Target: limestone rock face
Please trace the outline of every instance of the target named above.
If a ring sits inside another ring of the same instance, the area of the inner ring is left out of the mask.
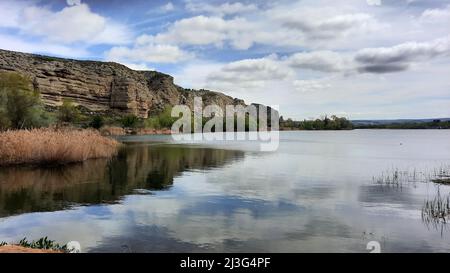
[[[201,96],[205,105],[214,103],[222,107],[231,104],[235,105],[239,104],[244,105],[243,101],[225,95],[221,93],[204,90],[188,90],[175,85],[171,76],[155,71],[138,71],[132,70],[120,64],[111,62],[83,61],[50,57],[45,56],[0,50],[0,71],[14,71],[28,76],[32,80],[34,88],[39,91],[45,104],[49,106],[58,106],[62,104],[63,99],[71,99],[76,103],[94,112],[111,110],[136,115],[143,118],[160,112],[168,105],[186,104],[192,106],[194,96]]]

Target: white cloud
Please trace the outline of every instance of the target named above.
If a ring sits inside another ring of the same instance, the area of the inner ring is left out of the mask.
[[[258,10],[258,7],[254,4],[249,4],[247,5],[240,2],[236,2],[232,3],[227,2],[220,5],[216,5],[203,2],[188,1],[186,4],[186,9],[191,12],[196,13],[207,13],[221,16],[237,14],[251,12]]]
[[[123,63],[122,61],[121,65],[122,64],[133,70],[142,71],[153,71],[156,70],[152,67],[149,67],[147,64],[143,63]]]
[[[311,42],[325,40],[333,40],[351,36],[366,35],[373,32],[381,30],[385,26],[377,21],[373,16],[367,13],[343,10],[326,7],[318,7],[310,8],[301,6],[289,9],[285,7],[267,11],[268,18],[274,22],[279,24],[289,30],[291,30],[302,38],[306,42]]]
[[[382,5],[382,1],[380,0],[366,0],[367,4],[371,6],[378,6]]]
[[[294,80],[293,85],[297,91],[304,93],[306,93],[322,91],[325,89],[331,88],[331,84],[325,80]]]
[[[314,51],[298,53],[292,55],[286,59],[287,64],[293,68],[310,70],[324,72],[339,72],[350,73],[354,72],[367,73],[390,73],[408,70],[413,64],[429,61],[438,56],[450,56],[450,36],[426,42],[410,42],[404,43],[390,47],[370,48],[365,48],[353,53],[341,53],[330,51]]]
[[[266,57],[257,59],[246,59],[230,63],[226,65],[219,71],[208,75],[208,80],[212,82],[226,83],[230,83],[234,84],[239,83],[248,86],[264,86],[265,83],[269,81],[280,80],[284,80],[293,75],[293,71],[283,64],[276,55],[271,55]]]
[[[31,6],[25,6],[20,3],[7,2],[0,5],[0,7],[8,7],[11,12],[6,14],[5,19],[0,19],[0,26],[5,26],[14,28],[19,30],[22,35],[41,37],[50,42],[68,44],[74,43],[97,44],[123,44],[129,42],[131,32],[127,27],[91,11],[87,4],[78,4],[74,1],[72,6],[66,7],[59,11],[53,11],[45,7]]]
[[[66,0],[67,4],[70,6],[79,5],[81,4],[81,0]]]
[[[429,42],[408,42],[391,47],[369,48],[360,50],[355,56],[355,60],[361,65],[360,70],[365,72],[380,73],[403,71],[409,68],[412,63],[422,61],[427,61],[435,57],[450,54],[450,35],[449,37],[437,39]]]
[[[191,45],[198,46],[212,45],[218,48],[229,46],[235,49],[246,50],[257,44],[285,48],[302,46],[307,47],[330,47],[330,42],[345,41],[345,37],[359,38],[382,29],[387,26],[378,22],[373,16],[366,13],[332,9],[324,7],[308,8],[291,7],[282,6],[268,9],[257,13],[247,12],[237,17],[225,18],[216,12],[212,15],[200,15],[175,21],[168,26],[166,30],[155,34],[153,38],[157,43],[185,46]],[[207,9],[208,5],[202,8]]]
[[[168,28],[167,32],[157,34],[154,38],[155,41],[159,43],[167,43],[185,45],[214,45],[218,47],[223,46],[224,42],[230,42],[232,46],[238,49],[247,49],[252,45],[252,41],[245,39],[245,33],[249,34],[252,27],[249,22],[242,18],[238,18],[227,20],[217,17],[196,16],[191,18],[184,19],[177,21]]]
[[[172,2],[168,2],[168,3],[162,6],[161,9],[164,12],[169,12],[174,10],[175,8],[175,7]]]
[[[0,48],[2,49],[22,52],[31,53],[39,53],[53,55],[64,56],[68,56],[74,58],[86,58],[90,57],[89,52],[84,48],[80,47],[74,48],[63,45],[60,45],[56,43],[46,42],[32,42],[20,39],[14,36],[8,35],[0,34]]]
[[[2,11],[0,18],[0,27],[13,27],[15,28],[19,26],[21,21],[20,15],[21,13],[27,6],[25,2],[17,1],[0,1],[0,11]],[[3,12],[4,11],[9,11],[7,12]]]
[[[109,50],[106,54],[106,59],[112,61],[127,63],[143,62],[156,63],[174,63],[187,60],[193,57],[193,55],[183,50],[178,47],[173,45],[161,44],[155,44],[151,42],[143,42],[143,37],[140,38],[132,48],[122,46],[118,47],[114,47]]]
[[[446,22],[450,21],[450,5],[449,5],[442,9],[427,9],[421,14],[420,19],[424,22]]]
[[[311,52],[304,52],[295,54],[289,57],[287,61],[288,65],[295,68],[303,69],[307,69],[324,72],[340,72],[350,70],[352,69],[353,65],[351,58],[343,54],[330,51],[313,51]]]

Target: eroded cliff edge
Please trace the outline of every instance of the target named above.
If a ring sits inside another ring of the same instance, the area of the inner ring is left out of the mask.
[[[160,112],[168,105],[186,104],[192,106],[194,96],[201,96],[205,104],[216,104],[222,107],[226,105],[244,105],[244,101],[216,92],[205,90],[188,90],[174,84],[172,76],[155,71],[136,71],[117,63],[112,62],[84,61],[51,57],[10,51],[0,50],[0,71],[14,71],[28,76],[32,80],[34,88],[39,91],[45,104],[51,107],[61,105],[64,99],[69,99],[93,112],[106,111],[113,111],[121,113],[133,114],[146,119],[151,114]]]

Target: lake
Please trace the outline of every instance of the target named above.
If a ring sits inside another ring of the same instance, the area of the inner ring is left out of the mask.
[[[422,208],[426,200],[434,199],[439,189],[441,195],[448,194],[450,186],[438,186],[432,183],[410,181],[394,184],[378,182],[393,172],[425,174],[450,165],[450,130],[354,130],[350,131],[321,131],[281,132],[279,150],[272,152],[259,152],[255,145],[236,142],[180,144],[171,140],[170,136],[129,136],[121,138],[126,143],[116,158],[109,160],[93,160],[57,168],[14,167],[0,169],[0,241],[14,242],[26,237],[30,240],[46,236],[62,244],[72,240],[79,241],[86,252],[369,252],[366,248],[368,241],[379,241],[382,252],[450,252],[450,231],[445,224],[430,224],[422,220]]]

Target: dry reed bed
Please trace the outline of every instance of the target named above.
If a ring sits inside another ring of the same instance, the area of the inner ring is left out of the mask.
[[[47,129],[35,129],[31,130],[21,130],[0,132],[0,165],[27,164],[63,164],[75,162],[80,162],[88,159],[97,158],[110,157],[116,154],[119,143],[112,139],[100,135],[97,131],[91,130],[77,130],[65,129],[61,130]]]

